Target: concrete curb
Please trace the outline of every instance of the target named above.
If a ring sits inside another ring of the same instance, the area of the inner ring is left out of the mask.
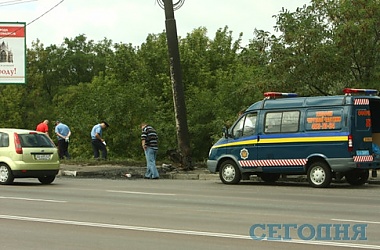
[[[129,179],[121,174],[110,174],[106,172],[100,171],[90,172],[92,171],[84,171],[86,172],[81,171],[65,170],[60,170],[57,176],[74,177],[86,177],[91,178],[89,177],[119,178],[125,178]],[[159,175],[161,179],[166,179],[189,180],[219,180],[219,175],[217,174],[204,174],[190,173],[186,174],[180,173],[163,173]],[[143,174],[139,174],[137,175],[132,174],[129,178],[133,179],[143,178]]]
[[[143,178],[146,170],[146,167],[136,166],[103,165],[87,166],[79,165],[75,165],[61,164],[60,169],[58,176],[72,177],[103,178],[109,178],[114,179],[119,178],[136,179]],[[163,164],[162,166],[157,166],[161,179],[168,179],[191,180],[219,180],[219,174],[211,174],[207,169],[203,168],[197,168],[191,171],[187,171],[176,169],[170,165]],[[125,177],[127,173],[132,177]]]
[[[61,164],[61,168],[57,176],[90,178],[129,179],[140,179],[144,177],[145,167],[127,166],[79,166],[65,165]],[[192,171],[180,171],[176,170],[168,171],[159,165],[158,168],[161,179],[192,180],[209,180],[220,181],[219,174],[212,174],[206,169],[196,169]],[[285,176],[280,178],[278,182],[307,182],[306,176],[300,175],[301,176],[296,175],[292,176]],[[370,176],[368,182],[370,184],[380,184],[380,178]],[[250,180],[254,181],[263,182],[258,176],[251,176]],[[130,177],[125,177],[126,172],[132,176]],[[332,181],[336,183],[346,182],[344,181]]]

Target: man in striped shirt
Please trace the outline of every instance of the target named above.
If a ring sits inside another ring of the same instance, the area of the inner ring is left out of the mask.
[[[144,150],[145,155],[147,164],[147,170],[145,174],[144,178],[149,179],[159,179],[159,174],[156,167],[156,159],[158,148],[158,136],[156,130],[151,126],[144,122],[141,125],[142,132],[141,137],[142,147]]]

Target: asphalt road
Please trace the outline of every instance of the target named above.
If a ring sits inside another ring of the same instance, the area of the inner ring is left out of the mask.
[[[380,234],[379,185],[365,185],[361,187],[352,187],[346,184],[333,184],[330,189],[313,189],[306,183],[283,183],[270,185],[256,182],[246,182],[232,186],[222,184],[218,181],[170,180],[146,180],[142,179],[128,180],[66,178],[60,177],[51,185],[43,186],[33,179],[17,179],[14,185],[0,187],[0,249],[77,249],[212,249],[380,249]],[[340,229],[340,233],[335,231],[334,225]],[[272,236],[271,240],[263,236]]]

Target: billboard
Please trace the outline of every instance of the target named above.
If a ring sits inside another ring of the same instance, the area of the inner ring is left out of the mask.
[[[10,23],[0,22],[0,84],[26,84],[26,40],[25,31],[26,23]]]

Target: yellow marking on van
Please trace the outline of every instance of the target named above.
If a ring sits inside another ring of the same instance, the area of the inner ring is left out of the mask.
[[[223,144],[218,145],[211,147],[214,148],[226,147],[233,146],[245,145],[250,144],[257,144],[257,140],[248,140],[244,141],[234,142]]]
[[[217,148],[235,146],[258,144],[283,143],[296,143],[301,142],[299,143],[306,142],[331,142],[344,141],[348,141],[348,137],[346,136],[332,136],[330,137],[304,137],[282,138],[272,138],[260,139],[259,142],[257,140],[248,140],[236,142],[232,142],[224,144],[217,145],[212,147],[213,148]]]
[[[304,142],[325,142],[344,141],[348,141],[348,137],[346,136],[334,136],[330,137],[306,137],[282,138],[274,138],[262,139],[258,142],[261,143],[285,143]]]

